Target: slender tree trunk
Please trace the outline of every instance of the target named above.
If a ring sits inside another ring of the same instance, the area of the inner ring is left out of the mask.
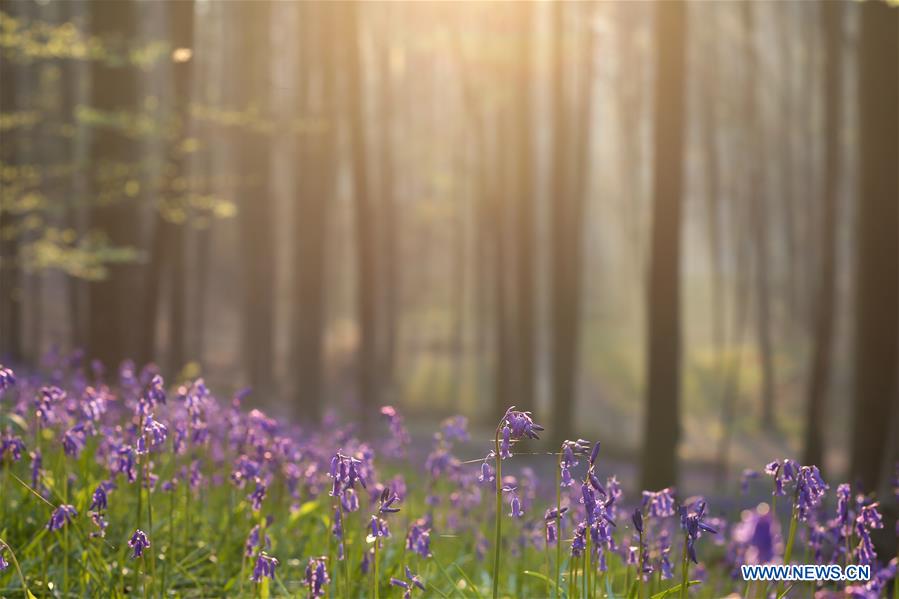
[[[803,464],[815,464],[824,470],[824,419],[831,365],[836,293],[836,248],[837,196],[839,189],[841,106],[841,93],[843,47],[842,38],[842,4],[834,2],[822,4],[826,38],[825,109],[825,158],[823,200],[823,217],[820,224],[819,241],[821,252],[820,266],[816,283],[818,290],[813,300],[815,307],[815,322],[812,359],[806,391],[806,426],[804,442]]]
[[[11,212],[0,208],[0,362],[15,363],[22,359],[22,304],[21,271],[19,263],[17,236],[14,234],[15,220]],[[15,62],[0,59],[0,112],[5,114],[16,111],[18,107]],[[0,160],[13,167],[19,159],[19,149],[17,141],[0,144]],[[9,14],[14,14],[14,3],[10,0],[0,0],[0,11]],[[15,141],[17,136],[12,136]]]
[[[685,3],[678,0],[661,0],[656,5],[656,83],[654,93],[653,223],[648,306],[648,379],[642,467],[642,488],[653,489],[676,484],[678,471],[677,455],[680,432],[680,233],[682,206],[682,168],[684,156],[686,56],[685,47],[687,20]]]
[[[756,268],[756,282],[755,289],[757,313],[755,322],[758,348],[762,371],[760,420],[767,429],[775,425],[774,403],[775,395],[774,383],[775,379],[771,330],[771,292],[770,288],[768,218],[762,129],[764,124],[758,93],[759,70],[754,18],[755,5],[748,2],[743,4],[744,32],[748,46],[746,55],[747,63],[746,81],[747,89],[745,124],[753,131],[749,157],[751,176],[750,183],[753,187],[751,225],[753,230]]]
[[[518,378],[516,403],[529,409],[535,408],[535,333],[536,329],[535,308],[535,234],[536,184],[534,178],[533,136],[536,129],[533,118],[532,80],[534,76],[532,44],[534,4],[526,2],[513,7],[517,18],[518,58],[521,64],[517,66],[515,86],[517,90],[516,116],[517,120],[517,177],[519,191],[516,203],[518,213],[516,238],[517,248],[517,289],[515,294],[517,302],[517,370]]]
[[[242,348],[250,385],[260,394],[272,392],[274,355],[275,223],[273,192],[271,182],[271,131],[243,128],[235,141],[239,158],[237,166],[244,175],[241,187],[241,213],[239,217],[241,248],[241,288],[243,296]],[[239,72],[237,95],[240,110],[252,110],[264,121],[271,121],[270,101],[271,7],[270,2],[246,2],[235,5],[237,19],[233,24],[237,37],[242,68]]]
[[[861,5],[861,25],[859,63],[860,107],[860,158],[856,280],[854,421],[852,431],[850,475],[866,491],[875,490],[881,473],[889,427],[888,415],[897,396],[897,365],[899,361],[899,238],[899,180],[895,174],[899,161],[899,114],[896,109],[899,104],[899,11],[883,2],[866,2]]]
[[[115,368],[122,359],[135,350],[133,319],[124,317],[127,309],[141,305],[140,267],[129,264],[111,264],[106,279],[90,283],[88,308],[89,316],[88,356],[98,359],[109,369]],[[114,246],[139,246],[139,233],[136,203],[137,199],[125,189],[105,189],[94,174],[91,182],[92,204],[90,211],[91,228],[106,236]],[[138,78],[139,70],[127,62],[121,64],[93,61],[91,69],[91,107],[105,113],[120,111],[132,114],[139,107]],[[137,12],[135,1],[123,0],[119,2],[90,4],[92,33],[112,43],[127,44],[136,34]],[[136,143],[115,131],[98,127],[92,131],[90,151],[91,163],[95,171],[123,166],[132,167],[138,164],[138,149]]]
[[[332,202],[335,189],[336,144],[337,130],[334,85],[334,7],[324,4],[305,4],[301,8],[305,21],[319,23],[318,36],[313,28],[303,28],[300,80],[320,83],[314,90],[312,85],[301,87],[305,114],[315,115],[320,125],[314,132],[303,135],[299,141],[300,162],[297,183],[299,197],[294,209],[294,228],[297,234],[294,244],[294,261],[295,267],[292,351],[298,382],[296,405],[301,420],[312,423],[319,422],[324,404],[323,395],[323,346],[326,316],[325,308],[327,251],[328,207]]]
[[[382,389],[393,389],[394,385],[396,346],[398,316],[401,312],[399,301],[401,297],[400,288],[399,234],[401,230],[398,221],[400,216],[395,195],[393,143],[394,139],[394,117],[393,78],[391,70],[391,50],[392,38],[388,29],[378,49],[380,130],[379,168],[380,174],[378,219],[380,236],[380,280],[379,284],[382,322],[381,339],[378,351],[380,358],[380,385]]]
[[[355,248],[356,256],[356,304],[359,332],[359,344],[357,364],[357,394],[364,414],[371,417],[379,407],[379,395],[377,369],[377,300],[375,284],[377,238],[375,229],[372,225],[375,214],[371,194],[371,186],[367,158],[367,132],[364,110],[363,75],[361,63],[361,33],[358,13],[361,7],[354,3],[344,4],[347,47],[345,51],[346,67],[346,97],[349,125],[353,187]]]

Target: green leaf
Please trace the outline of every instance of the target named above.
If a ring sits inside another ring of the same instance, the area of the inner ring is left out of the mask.
[[[524,570],[522,574],[536,578],[550,584],[555,588],[557,587],[557,583],[543,574],[538,572],[528,570]]]
[[[678,584],[674,586],[667,589],[666,590],[651,596],[651,599],[663,599],[668,596],[672,594],[680,592],[682,584]],[[687,583],[688,587],[700,584],[702,582],[698,580],[692,580]]]
[[[638,581],[636,578],[632,583],[630,588],[628,592],[628,599],[634,599],[637,597],[638,587]]]
[[[299,509],[291,513],[289,520],[291,523],[295,523],[296,521],[304,516],[308,515],[318,509],[319,505],[318,501],[307,501],[301,505]]]

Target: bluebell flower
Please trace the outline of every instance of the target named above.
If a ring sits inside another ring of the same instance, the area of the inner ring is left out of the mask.
[[[488,461],[490,457],[489,455],[482,464],[480,473],[477,480],[482,483],[492,483],[495,479],[495,475],[493,469],[490,465]]]
[[[0,547],[0,572],[4,571],[8,568],[10,564],[4,557],[5,547]],[[2,369],[0,369],[0,377],[2,377]],[[2,384],[2,378],[0,378],[0,384]],[[2,390],[2,386],[0,386],[0,390]]]
[[[425,518],[421,518],[412,523],[406,538],[406,549],[415,553],[422,557],[426,558],[431,557],[430,544],[430,524],[429,520]]]
[[[253,491],[247,498],[250,502],[253,510],[258,512],[261,509],[262,503],[266,496],[267,490],[267,485],[261,478],[257,477],[255,480],[255,487]]]
[[[716,535],[718,531],[707,524],[703,521],[706,507],[705,501],[700,500],[695,510],[689,511],[683,505],[679,509],[680,513],[681,525],[686,535],[688,556],[694,563],[698,563],[695,551],[695,541],[701,536],[702,532],[708,532]]]
[[[754,470],[746,468],[748,469],[744,469],[741,475],[740,482],[741,494],[747,494],[749,490],[749,481],[760,477],[760,473]]]
[[[137,528],[128,542],[128,546],[132,549],[132,558],[138,558],[142,557],[144,550],[150,547],[150,542],[146,533]]]
[[[14,463],[21,460],[22,454],[27,449],[21,437],[8,432],[0,439],[0,460],[2,460],[5,455],[9,455]]]
[[[279,565],[279,561],[274,557],[268,555],[265,551],[261,551],[257,557],[251,578],[253,582],[258,583],[262,582],[263,576],[273,580],[275,575],[275,568]]]
[[[638,533],[643,534],[643,519],[642,510],[639,508],[635,508],[633,512],[632,519],[634,526]]]
[[[107,490],[102,482],[95,489],[92,495],[92,500],[89,509],[98,511],[107,509],[108,505],[108,501]]]
[[[0,363],[0,393],[12,387],[16,384],[16,378],[14,373],[11,369],[4,366]]]
[[[524,511],[522,509],[521,501],[515,487],[506,486],[502,490],[509,495],[510,505],[511,512],[510,510],[509,516],[513,518],[520,518],[524,515]]]
[[[63,504],[54,510],[46,526],[49,531],[59,530],[68,524],[77,516],[77,512],[73,506],[68,504]]]
[[[675,508],[674,493],[673,489],[669,487],[655,492],[647,491],[642,491],[642,508],[646,510],[649,517],[660,518],[669,517],[675,515]]]
[[[62,442],[64,453],[68,456],[77,458],[85,446],[86,440],[83,425],[79,424],[64,433]]]
[[[378,513],[383,514],[397,513],[401,510],[393,505],[400,500],[397,494],[391,491],[390,487],[385,487],[381,494],[379,504]]]
[[[330,580],[326,567],[326,556],[315,558],[310,558],[307,564],[305,572],[305,583],[311,597],[315,598],[324,596],[326,591],[326,586],[329,584]]]
[[[800,521],[807,522],[813,510],[819,506],[828,488],[821,477],[817,466],[802,466],[797,472],[793,471],[790,474],[791,479],[796,479],[796,484],[798,516]],[[785,459],[785,481],[787,469],[786,463],[791,462]]]

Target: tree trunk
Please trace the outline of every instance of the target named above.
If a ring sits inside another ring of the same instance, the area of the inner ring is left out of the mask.
[[[865,2],[860,6],[861,22],[859,65],[860,105],[860,158],[856,278],[854,420],[852,432],[850,471],[852,480],[859,483],[863,491],[875,490],[881,472],[889,425],[888,415],[897,393],[897,365],[899,361],[899,238],[899,180],[896,175],[896,166],[899,162],[899,111],[899,12],[884,2]]]
[[[241,247],[241,286],[243,297],[242,348],[250,385],[261,394],[268,394],[273,388],[275,260],[274,204],[271,181],[271,133],[264,128],[256,130],[249,126],[240,129],[235,143],[238,151],[238,167],[243,175],[239,218]],[[239,110],[249,110],[265,121],[271,121],[270,100],[271,82],[270,78],[271,58],[270,28],[271,6],[270,2],[245,2],[236,5],[234,26],[242,68],[237,72],[238,86],[236,95]]]
[[[140,266],[132,264],[109,264],[107,278],[90,284],[88,305],[89,317],[88,355],[99,360],[109,369],[115,368],[121,360],[135,351],[133,318],[127,318],[127,311],[141,304]],[[136,142],[109,128],[96,127],[92,132],[90,150],[91,163],[95,171],[91,183],[92,193],[90,215],[91,228],[106,236],[113,246],[138,246],[140,234],[133,180],[126,189],[107,189],[98,179],[95,172],[120,166],[133,167],[138,164],[138,148]],[[91,68],[91,107],[105,113],[120,111],[132,113],[139,108],[138,81],[139,69],[127,62],[113,63],[93,61]],[[126,45],[136,36],[137,6],[132,0],[123,0],[119,2],[90,4],[91,32],[111,43]]]
[[[678,471],[677,457],[680,423],[680,253],[684,140],[686,63],[685,59],[686,7],[683,1],[660,0],[656,6],[656,82],[654,92],[653,222],[648,305],[648,378],[642,466],[642,488],[653,489],[676,484]]]
[[[348,2],[344,6],[347,47],[345,51],[346,67],[346,97],[350,134],[354,211],[354,226],[357,278],[356,301],[359,335],[357,367],[357,396],[367,423],[379,407],[379,395],[377,369],[377,300],[375,284],[377,238],[375,229],[372,225],[374,216],[367,159],[367,131],[365,121],[365,97],[363,91],[363,74],[361,64],[361,35],[358,12],[361,6]]]
[[[806,391],[806,428],[804,438],[803,464],[816,464],[824,471],[824,420],[830,376],[836,293],[836,249],[837,195],[839,190],[840,142],[842,78],[841,67],[843,45],[842,28],[842,4],[833,2],[822,4],[826,40],[825,89],[825,155],[823,201],[823,217],[820,224],[819,239],[821,254],[816,291],[813,301],[815,306],[813,351]]]
[[[317,94],[313,94],[312,85],[301,88],[304,114],[315,115],[319,127],[299,139],[298,200],[294,209],[294,261],[295,267],[292,351],[298,383],[296,403],[299,419],[313,424],[320,420],[323,406],[323,345],[326,315],[325,304],[328,207],[332,202],[335,189],[335,150],[337,131],[335,110],[333,29],[335,21],[334,7],[322,4],[306,4],[301,7],[305,22],[318,22],[320,34],[316,35],[313,28],[303,28],[300,81],[320,82]]]
[[[516,35],[519,41],[517,57],[521,64],[517,65],[515,83],[517,100],[515,109],[517,146],[516,150],[518,191],[516,205],[518,209],[517,228],[515,240],[517,247],[516,283],[517,317],[516,329],[517,335],[517,390],[515,403],[526,409],[535,409],[535,332],[536,328],[535,311],[535,217],[536,187],[534,176],[533,136],[536,130],[533,120],[532,81],[534,74],[534,60],[532,49],[534,4],[526,2],[513,7],[518,21]]]
[[[19,265],[18,244],[14,231],[15,221],[11,212],[0,208],[0,363],[18,363],[22,358],[22,305],[21,270]],[[10,60],[0,60],[0,79],[3,83],[0,87],[0,112],[6,114],[16,111],[18,107],[15,63]],[[15,142],[0,144],[0,160],[14,167],[18,160],[19,145]],[[14,3],[9,0],[0,0],[0,11],[13,15]]]

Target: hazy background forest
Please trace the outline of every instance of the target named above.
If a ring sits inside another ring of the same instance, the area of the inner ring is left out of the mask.
[[[594,437],[652,488],[676,482],[680,460],[711,480],[786,455],[821,465],[824,473],[848,474],[868,489],[887,484],[899,451],[899,167],[899,9],[880,1],[850,2],[353,3],[125,0],[82,2],[0,0],[0,183],[0,363],[39,370],[49,354],[81,349],[113,371],[124,358],[159,364],[168,381],[199,374],[223,392],[252,386],[251,403],[314,424],[329,411],[371,418],[382,404],[398,405],[415,427],[459,411],[485,427],[512,404],[534,411],[553,437]]]

